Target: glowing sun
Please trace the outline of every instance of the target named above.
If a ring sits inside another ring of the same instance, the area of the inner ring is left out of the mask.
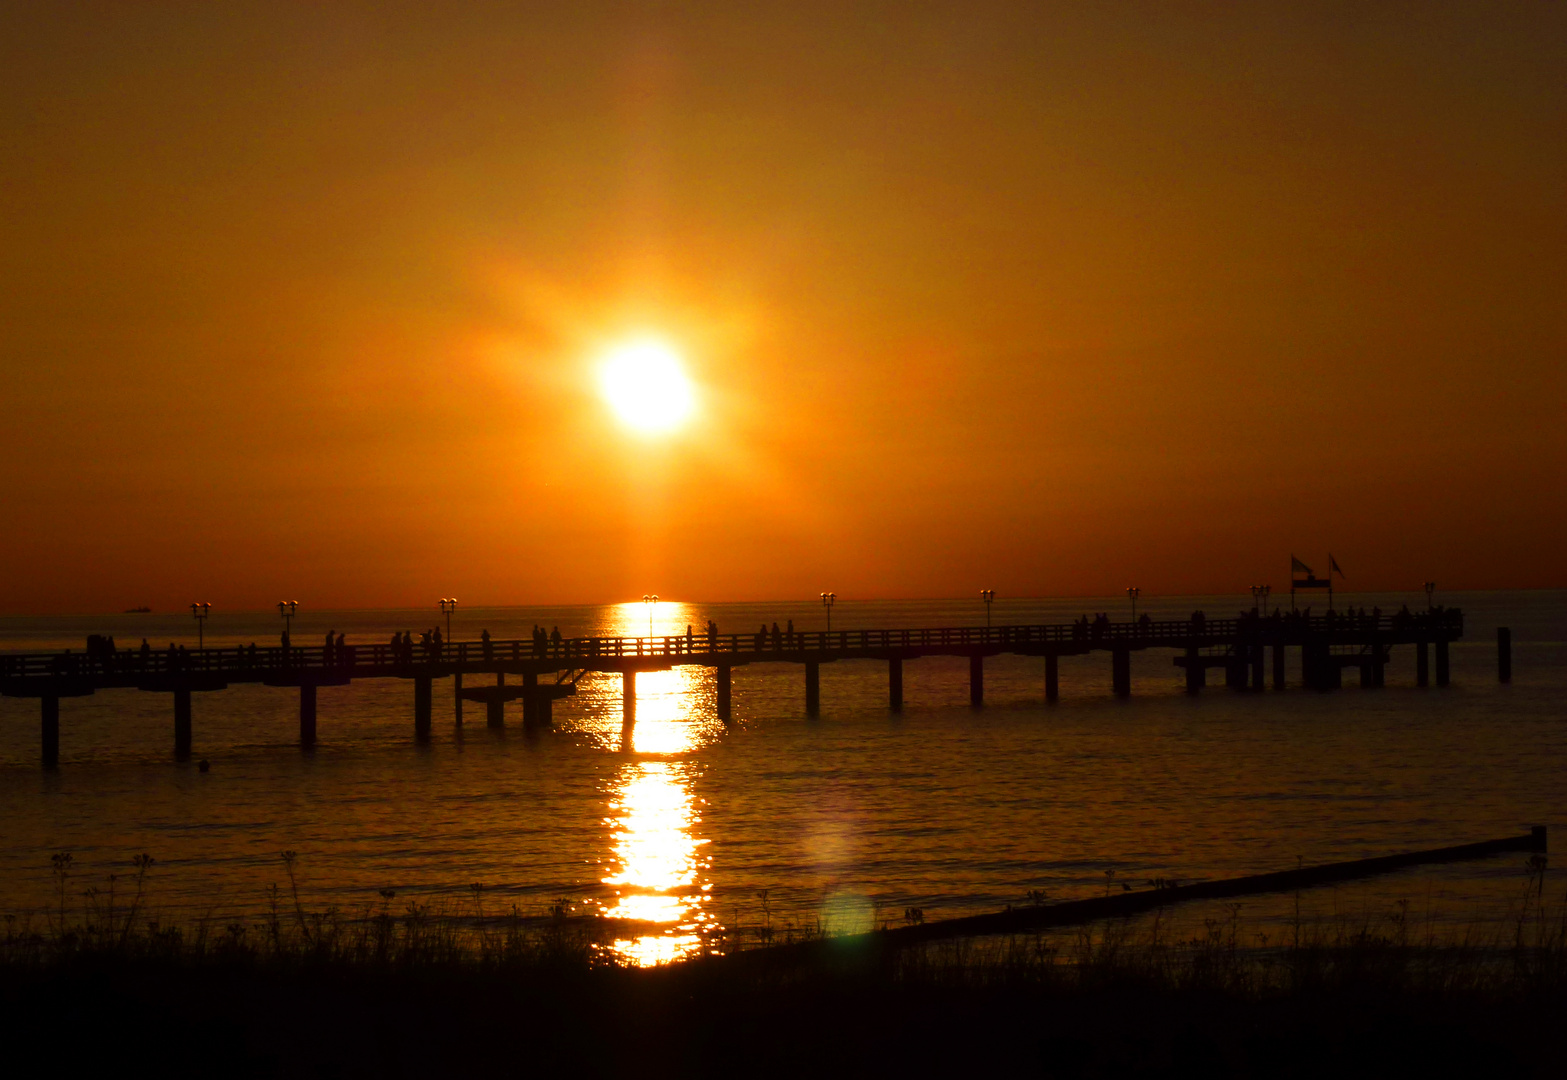
[[[654,434],[671,432],[683,425],[694,411],[695,393],[678,354],[664,342],[642,339],[617,346],[605,353],[598,370],[600,390],[605,400],[622,423],[639,433]]]

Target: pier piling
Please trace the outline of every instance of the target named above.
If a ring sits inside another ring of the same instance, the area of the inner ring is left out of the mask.
[[[972,654],[970,658],[970,692],[971,706],[978,707],[983,706],[984,694],[984,675],[983,671],[984,659],[981,654]]]
[[[463,682],[462,672],[458,671],[453,674],[454,684],[453,688],[454,698],[454,716],[455,724],[460,727],[463,723],[463,700],[462,696]]]
[[[1120,697],[1129,697],[1131,692],[1130,659],[1130,650],[1125,647],[1118,647],[1112,650],[1112,681],[1114,695]]]
[[[1206,680],[1206,669],[1202,662],[1199,648],[1195,645],[1189,645],[1186,651],[1185,679],[1186,683],[1186,689],[1189,694],[1197,694],[1204,687]]]
[[[301,747],[307,749],[314,747],[317,737],[317,689],[314,684],[306,682],[300,685],[300,714],[299,727]]]
[[[1244,690],[1247,686],[1247,668],[1244,645],[1237,644],[1234,648],[1225,665],[1225,683],[1227,688]]]
[[[1498,664],[1498,678],[1500,683],[1510,683],[1512,674],[1511,651],[1511,633],[1509,627],[1497,627]]]
[[[503,728],[505,723],[504,716],[504,696],[497,694],[486,701],[486,725],[490,728]],[[496,687],[505,687],[505,672],[496,672]],[[530,711],[527,702],[525,697],[525,711]]]
[[[1052,703],[1059,700],[1059,657],[1055,652],[1046,653],[1045,686],[1045,693],[1046,701]]]
[[[1435,644],[1435,653],[1436,683],[1438,687],[1445,687],[1449,685],[1449,642],[1444,639],[1438,639]]]
[[[184,759],[190,757],[192,745],[191,691],[188,687],[176,687],[174,691],[175,753],[177,759]]]
[[[59,697],[51,695],[41,697],[42,763],[45,768],[57,768],[59,760]]]
[[[549,706],[549,699],[538,692],[538,675],[532,671],[523,674],[523,722],[525,728],[539,725],[542,719],[546,726],[552,723],[552,711],[544,712]],[[504,716],[502,716],[497,726],[504,726]]]
[[[1251,676],[1250,689],[1257,692],[1265,690],[1265,646],[1260,643],[1253,643],[1248,646],[1251,664]]]
[[[728,725],[732,720],[732,670],[730,665],[720,664],[715,669],[715,691],[717,715],[720,720]]]
[[[636,670],[628,670],[622,673],[623,721],[623,729],[629,728],[635,723],[636,713]]]
[[[811,717],[815,717],[819,715],[820,708],[819,663],[813,660],[807,660],[805,664],[805,674],[806,714]]]
[[[1280,643],[1275,643],[1272,647],[1272,684],[1274,690],[1283,691],[1286,687],[1286,669],[1285,646]]]
[[[889,706],[892,711],[900,711],[903,706],[903,674],[901,657],[893,657],[888,660],[889,680]]]
[[[427,675],[421,675],[414,678],[414,717],[416,738],[424,739],[430,736],[432,709],[432,678]]]

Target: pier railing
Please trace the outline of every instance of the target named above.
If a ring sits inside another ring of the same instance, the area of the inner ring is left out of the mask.
[[[774,632],[771,628],[750,633],[480,641],[289,646],[228,646],[199,649],[106,649],[44,653],[0,653],[0,679],[77,678],[111,681],[143,681],[195,675],[257,680],[308,670],[350,677],[361,673],[392,674],[437,666],[467,667],[532,662],[570,668],[639,659],[752,660],[803,654],[848,654],[906,650],[1086,651],[1096,649],[1213,646],[1246,642],[1297,643],[1317,635],[1338,643],[1374,639],[1386,641],[1450,640],[1462,635],[1462,612],[1449,609],[1427,613],[1384,615],[1307,615],[1292,613],[1224,619],[1153,620],[1146,616],[1135,622],[1084,620],[1063,624]]]

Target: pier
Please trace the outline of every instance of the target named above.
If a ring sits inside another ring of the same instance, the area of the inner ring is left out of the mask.
[[[245,682],[299,690],[299,745],[308,748],[317,742],[316,688],[377,677],[412,681],[414,736],[430,736],[435,679],[453,679],[456,722],[463,723],[462,703],[483,704],[488,725],[503,726],[506,704],[521,700],[526,727],[550,726],[554,701],[574,695],[577,683],[588,671],[622,676],[624,724],[635,723],[635,674],[683,665],[712,668],[718,719],[732,721],[732,669],[756,663],[798,663],[804,670],[804,710],[809,717],[820,713],[820,666],[837,661],[868,660],[887,664],[889,710],[903,708],[903,663],[934,656],[968,657],[971,704],[983,707],[985,658],[1009,654],[1042,658],[1042,696],[1047,703],[1059,698],[1059,657],[1110,652],[1112,694],[1130,696],[1132,652],[1171,650],[1189,693],[1200,694],[1213,670],[1235,691],[1286,690],[1286,650],[1298,649],[1304,688],[1323,691],[1340,687],[1346,670],[1355,671],[1363,688],[1381,687],[1394,646],[1414,648],[1417,685],[1430,684],[1433,653],[1436,685],[1449,682],[1449,645],[1463,636],[1463,614],[1450,608],[1412,614],[1252,614],[1230,619],[1108,621],[1103,618],[1065,624],[821,631],[463,642],[430,645],[362,644],[181,649],[94,649],[86,652],[0,653],[0,695],[41,700],[41,759],[48,768],[59,763],[60,700],[120,687],[173,695],[175,757],[191,755],[193,730],[192,696]],[[1511,677],[1510,636],[1499,633],[1499,677]]]

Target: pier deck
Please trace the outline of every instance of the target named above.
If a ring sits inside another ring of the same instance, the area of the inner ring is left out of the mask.
[[[1044,698],[1058,698],[1058,657],[1104,651],[1112,654],[1112,692],[1130,694],[1130,652],[1152,649],[1173,649],[1190,693],[1202,690],[1208,669],[1221,669],[1230,688],[1264,690],[1271,652],[1272,687],[1285,690],[1285,649],[1299,648],[1305,686],[1325,690],[1340,685],[1344,667],[1358,668],[1362,686],[1379,687],[1393,646],[1414,645],[1420,686],[1430,681],[1429,649],[1435,651],[1437,685],[1448,683],[1448,645],[1463,635],[1462,613],[1442,608],[1428,613],[1388,615],[1285,614],[1218,619],[1098,621],[1019,626],[868,629],[766,633],[451,642],[435,645],[366,644],[215,647],[194,651],[173,648],[0,654],[0,695],[41,699],[43,761],[51,766],[58,762],[59,699],[115,688],[174,693],[176,756],[188,756],[191,745],[191,693],[218,691],[236,682],[300,688],[302,746],[315,743],[315,688],[369,678],[413,679],[415,735],[429,734],[433,679],[454,677],[459,724],[462,700],[484,702],[490,724],[502,723],[504,702],[521,699],[526,724],[549,724],[552,701],[574,693],[575,682],[589,671],[623,675],[626,723],[634,722],[636,672],[688,665],[714,668],[718,716],[731,720],[730,674],[734,667],[758,663],[794,663],[804,666],[806,714],[819,712],[819,665],[856,659],[888,662],[890,709],[903,706],[902,662],[932,656],[969,657],[971,702],[982,705],[984,658],[1004,654],[1044,657]],[[464,684],[464,678],[489,675],[494,685]],[[521,676],[521,685],[505,685],[507,675]]]

